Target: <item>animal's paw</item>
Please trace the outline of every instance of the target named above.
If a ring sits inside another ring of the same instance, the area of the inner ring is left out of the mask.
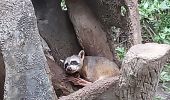
[[[81,78],[69,77],[68,80],[69,81],[73,83],[75,85],[85,86],[91,83],[91,82],[85,80]]]

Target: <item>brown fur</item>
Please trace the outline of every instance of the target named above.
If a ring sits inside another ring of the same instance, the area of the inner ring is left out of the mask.
[[[103,79],[103,78],[116,76],[120,74],[120,72],[117,65],[113,62],[107,59],[107,58],[95,56],[85,56],[85,54],[84,50],[82,50],[77,54],[79,55],[74,55],[67,58],[66,59],[64,63],[65,69],[67,73],[69,73],[73,74],[77,72],[79,72],[82,77],[87,81],[93,82],[97,80]],[[77,83],[81,83],[82,81],[82,78],[79,82],[78,80]],[[73,63],[73,61],[76,62],[78,63]],[[83,82],[86,83],[84,80]]]
[[[113,62],[103,57],[102,57],[87,56],[84,58],[83,65],[83,66],[81,70],[80,69],[80,74],[87,80],[93,82],[95,81],[103,78],[116,76],[120,74],[120,72],[117,65]]]

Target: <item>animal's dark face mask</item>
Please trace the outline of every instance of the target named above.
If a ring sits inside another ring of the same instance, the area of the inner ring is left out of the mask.
[[[69,57],[65,60],[64,67],[67,73],[74,73],[79,71],[82,67],[81,64],[82,66],[81,61],[81,60],[78,56],[74,55],[70,57]]]

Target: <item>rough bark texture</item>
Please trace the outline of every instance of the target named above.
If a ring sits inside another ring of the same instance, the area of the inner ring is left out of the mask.
[[[37,18],[39,31],[41,36],[42,36],[47,43],[50,48],[52,56],[54,57],[56,64],[53,62],[51,62],[49,63],[53,66],[50,66],[50,70],[51,70],[54,76],[54,78],[52,75],[52,81],[57,95],[60,96],[61,96],[61,92],[63,92],[62,95],[67,95],[72,92],[73,92],[73,90],[69,82],[63,82],[63,78],[67,76],[66,75],[60,67],[62,66],[63,68],[63,64],[61,64],[60,59],[65,59],[65,58],[74,54],[75,54],[80,51],[81,47],[80,47],[78,42],[77,41],[76,35],[73,27],[69,19],[69,18],[68,14],[64,11],[62,11],[60,4],[61,0],[32,0],[35,10]]]
[[[140,21],[138,7],[138,0],[124,0],[125,2],[125,3],[127,10],[128,15],[126,17],[128,18],[126,18],[128,22],[128,27],[127,25],[128,29],[127,32],[128,32],[130,37],[129,38],[129,39],[132,44],[132,45],[139,44],[142,42],[141,32]]]
[[[100,21],[102,24],[104,28],[109,29],[113,26],[121,28],[125,29],[124,28],[126,27],[124,27],[126,23],[126,21],[125,17],[121,15],[121,6],[125,4],[124,3],[123,0],[85,0],[93,12]]]
[[[126,28],[127,21],[125,17],[121,15],[121,7],[124,3],[123,4],[122,0],[84,0],[88,5],[91,11],[93,11],[93,13],[98,20],[99,20],[102,25],[102,28],[106,33],[107,38],[110,50],[111,50],[112,53],[113,51],[113,57],[114,55],[113,61],[117,63],[120,67],[121,64],[119,60],[118,62],[118,58],[117,55],[115,51],[115,44],[114,40],[116,40],[116,38],[113,33],[113,26],[117,28],[122,28],[120,29],[125,30]]]
[[[5,66],[3,58],[1,51],[0,49],[0,100],[3,100],[4,90],[5,74]]]
[[[52,54],[57,63],[60,64],[60,59],[65,59],[65,58],[74,54],[75,54],[80,51],[81,48],[80,47],[78,42],[77,41],[76,35],[73,27],[69,19],[69,17],[66,11],[62,11],[60,4],[61,0],[32,0],[35,10],[38,22],[38,26],[40,34],[45,40],[49,46]]]
[[[66,74],[62,68],[56,63],[53,57],[50,53],[51,50],[50,49],[48,45],[44,39],[42,38],[41,37],[41,42],[45,56],[46,56],[47,62],[49,66],[50,70],[50,73],[49,73],[51,77],[53,87],[54,87],[55,92],[58,97],[67,95],[73,92],[74,92],[71,85],[68,81],[67,79],[66,81]]]
[[[59,100],[95,100],[93,99],[100,100],[117,100],[117,96],[116,98],[114,94],[113,96],[113,91],[110,91],[110,93],[106,92],[108,93],[103,93],[108,90],[110,89],[108,88],[112,88],[115,92],[116,90],[116,89],[118,82],[119,77],[115,77],[113,78],[108,78],[104,80],[97,81],[91,84],[90,84],[83,88],[67,96],[62,96],[64,97],[59,98]],[[99,97],[98,98],[98,99],[95,98]],[[108,97],[109,95],[109,99]]]
[[[96,56],[102,56],[107,58],[111,60],[113,60],[113,53],[111,52],[107,41],[106,34],[103,30],[100,23],[99,22],[95,17],[91,11],[83,0],[67,0],[66,2],[68,9],[70,17],[71,20],[73,24],[76,31],[76,32],[79,42],[85,51],[87,55]]]
[[[44,53],[46,57],[48,65],[49,65],[50,73],[49,73],[51,77],[53,87],[54,87],[55,92],[58,97],[67,95],[71,93],[72,91],[73,93],[73,89],[72,89],[70,84],[67,83],[70,83],[66,81],[66,78],[64,70],[56,63],[53,57],[50,53],[50,49],[48,45],[42,37],[41,40],[41,41]]]
[[[102,24],[102,27],[105,32],[107,32],[107,38],[109,45],[109,46],[111,50],[114,54],[115,60],[116,58],[115,47],[116,42],[120,43],[121,41],[119,41],[119,37],[121,33],[120,31],[116,32],[116,29],[127,30],[127,21],[125,16],[122,16],[121,12],[121,8],[124,4],[123,0],[84,0],[86,1],[88,5],[99,20]],[[122,40],[122,37],[120,37],[121,39]],[[127,35],[126,38],[127,40]]]
[[[53,86],[58,97],[66,95],[68,95],[73,92],[74,92],[71,86],[67,80],[66,79],[65,73],[63,69],[59,66],[56,64],[58,63],[56,63],[52,60],[50,58],[46,57],[47,58],[47,62],[49,66],[51,73],[50,73],[52,81]]]
[[[6,73],[5,84],[5,88],[4,99],[7,100],[36,100],[53,100],[57,99],[55,95],[55,93],[52,86],[52,83],[47,73],[49,73],[48,66],[45,59],[40,41],[40,37],[38,33],[37,23],[36,20],[34,12],[33,7],[30,0],[1,0],[0,3],[0,36],[0,40],[2,52],[4,58]]]
[[[142,40],[141,35],[140,24],[138,10],[138,6],[137,1],[139,0],[86,0],[88,4],[93,12],[97,17],[99,19],[103,26],[105,31],[107,31],[109,36],[112,36],[109,34],[116,33],[116,37],[113,38],[119,41],[117,42],[123,42],[127,41],[126,45],[127,43],[128,45],[126,46],[130,47],[134,45],[134,44],[138,44],[141,43]],[[109,33],[111,26],[113,32]],[[114,40],[111,40],[112,42],[109,43],[113,43],[113,41]],[[121,31],[116,31],[116,30],[120,30]],[[122,37],[126,37],[125,39]],[[128,38],[128,42],[127,40]],[[118,39],[119,38],[121,39]]]
[[[121,79],[120,80],[120,86],[122,89],[122,91],[120,91],[120,95],[121,99],[127,100],[152,100],[154,96],[158,85],[160,73],[170,54],[170,45],[151,43],[147,43],[149,44],[140,44],[132,47],[128,52],[123,62],[122,75]],[[132,92],[135,91],[134,93]]]
[[[94,100],[92,99],[101,100],[153,100],[158,85],[160,73],[169,56],[170,56],[170,46],[165,44],[147,43],[149,44],[141,44],[133,46],[127,53],[122,65],[123,66],[121,70],[122,75],[118,77],[109,78],[104,80],[100,80],[91,84],[68,96],[66,96],[59,99],[62,100]]]

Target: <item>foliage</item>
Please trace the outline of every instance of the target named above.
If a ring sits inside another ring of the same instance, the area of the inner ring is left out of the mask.
[[[65,0],[62,0],[61,2],[61,6],[62,10],[67,10],[66,3],[65,5]]]
[[[161,77],[160,78],[162,82],[166,81],[170,81],[170,64],[166,64],[168,65],[165,65],[164,70],[161,74]]]
[[[124,57],[126,52],[126,51],[124,47],[117,47],[116,50],[118,56],[121,61]]]
[[[168,65],[165,65],[164,69],[161,74],[160,78],[160,82],[164,83],[162,85],[166,91],[170,92],[170,87],[169,83],[166,82],[170,82],[170,64],[166,64]]]
[[[143,32],[144,34],[148,32],[149,35],[152,36],[153,41],[160,43],[165,43],[170,44],[170,1],[168,0],[142,0],[140,5],[139,7],[139,11],[141,18],[140,17],[141,21],[143,27],[149,27],[150,31],[148,30],[146,30]],[[162,81],[170,81],[170,75],[168,73],[170,69],[170,64],[166,65],[165,69],[161,74],[162,77],[161,78]],[[147,22],[147,26],[146,24]]]
[[[140,5],[139,8],[139,12],[141,16],[141,25],[142,25],[144,30],[143,33],[145,34],[149,34],[150,36],[151,41],[157,42],[159,43],[163,43],[170,44],[170,1],[168,0],[142,0]]]
[[[165,98],[158,96],[159,97],[154,97],[154,100],[164,100]]]
[[[144,43],[149,41],[150,42],[154,42],[161,43],[170,44],[170,0],[141,0],[141,2],[139,6],[139,10],[141,23],[142,27],[142,33],[144,41]],[[170,86],[166,85],[170,83],[170,64],[166,64],[162,72],[160,77],[160,81],[165,89],[165,90],[170,91]],[[155,97],[155,100],[161,100],[164,98],[159,97]]]

